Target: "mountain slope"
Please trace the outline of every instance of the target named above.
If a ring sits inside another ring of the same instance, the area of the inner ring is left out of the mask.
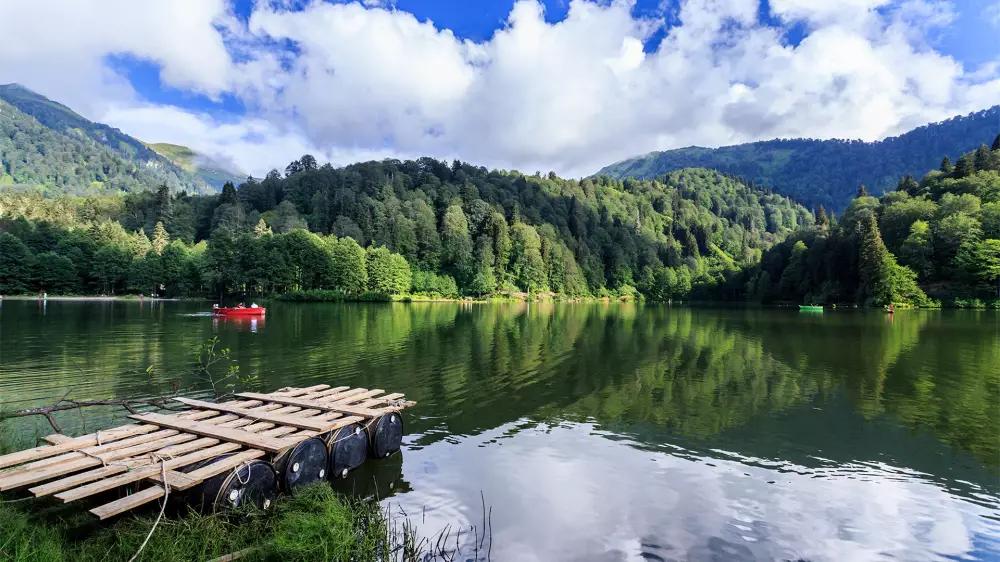
[[[202,179],[162,157],[140,141],[110,126],[89,121],[66,107],[17,84],[0,85],[0,185],[11,185],[40,190],[47,194],[125,192],[150,190],[164,184],[175,190],[198,192],[210,191],[209,185]]]
[[[907,175],[918,177],[941,164],[941,154],[960,154],[974,149],[982,143],[989,143],[1000,131],[1000,105],[989,109],[917,128],[902,135],[876,142],[800,139],[779,139],[718,148],[691,147],[652,153],[606,166],[596,174],[619,178],[628,177],[652,178],[673,170],[689,167],[707,167],[738,176],[756,184],[772,188],[777,192],[794,198],[808,207],[824,206],[839,212],[845,208],[861,184],[865,184],[870,192],[880,194],[896,185],[900,177]]]
[[[231,165],[197,152],[186,146],[167,143],[150,143],[146,145],[161,156],[169,160],[182,169],[199,177],[208,184],[220,190],[227,181],[236,184],[246,180],[248,174],[234,169]]]

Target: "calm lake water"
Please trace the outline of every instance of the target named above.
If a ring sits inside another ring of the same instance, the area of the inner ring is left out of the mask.
[[[394,511],[406,513],[426,535],[472,523],[482,529],[486,503],[495,560],[851,560],[1000,559],[1000,314],[994,312],[902,311],[894,315],[850,311],[807,314],[791,310],[696,309],[614,304],[527,305],[391,304],[300,305],[272,303],[265,322],[230,322],[192,314],[208,308],[195,303],[51,302],[7,301],[0,303],[0,405],[10,408],[61,397],[99,398],[160,392],[178,380],[182,386],[204,384],[191,376],[192,348],[217,335],[260,390],[325,383],[401,391],[420,404],[408,412],[403,453],[383,462],[370,462],[343,485],[361,493],[378,493]],[[61,416],[68,430],[82,430],[77,413]]]

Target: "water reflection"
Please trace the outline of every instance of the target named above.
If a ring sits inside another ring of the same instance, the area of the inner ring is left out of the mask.
[[[0,395],[4,402],[59,396],[97,397],[156,392],[172,382],[197,384],[189,373],[192,348],[217,334],[241,365],[266,387],[331,383],[397,390],[420,402],[409,418],[407,448],[398,460],[375,464],[340,486],[368,495],[387,497],[433,529],[481,519],[480,491],[493,506],[494,552],[501,559],[797,559],[928,558],[966,554],[977,559],[999,555],[997,495],[1000,490],[1000,314],[900,311],[890,323],[884,314],[852,312],[812,315],[776,310],[708,310],[628,305],[450,305],[444,304],[270,305],[266,323],[235,323],[194,316],[199,306],[185,303],[51,303],[44,316],[27,303],[7,302],[0,311]]]

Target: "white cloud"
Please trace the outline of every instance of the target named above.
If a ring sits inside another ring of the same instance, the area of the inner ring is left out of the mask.
[[[954,19],[949,4],[924,0],[847,0],[835,3],[800,0],[771,0],[772,14],[787,25],[804,24],[808,34],[798,45],[789,45],[782,29],[758,24],[759,0],[683,0],[676,24],[654,52],[643,52],[642,45],[664,22],[633,17],[631,1],[596,2],[574,0],[564,21],[548,23],[535,0],[516,1],[505,26],[484,42],[470,42],[384,2],[333,4],[312,2],[299,12],[260,2],[247,25],[240,24],[220,1],[181,3],[48,2],[0,5],[0,80],[17,80],[142,137],[183,142],[207,152],[228,154],[255,175],[282,165],[301,148],[339,164],[356,157],[432,155],[493,166],[583,175],[611,161],[654,150],[694,144],[717,145],[766,138],[796,136],[876,139],[922,124],[1000,102],[1000,80],[996,63],[972,71],[928,46],[927,35]],[[159,63],[167,85],[212,96],[230,92],[244,101],[249,112],[241,122],[227,125],[181,109],[149,107],[103,61],[108,54],[126,54]],[[295,50],[276,49],[275,44],[294,44]]]
[[[984,18],[992,24],[996,28],[1000,29],[1000,1],[996,1],[984,8],[982,13]]]

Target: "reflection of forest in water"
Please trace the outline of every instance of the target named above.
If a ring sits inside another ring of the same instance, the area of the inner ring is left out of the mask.
[[[838,312],[813,317],[782,310],[712,310],[612,304],[522,304],[500,305],[419,304],[272,305],[266,324],[256,330],[181,314],[198,311],[198,305],[182,303],[49,303],[43,316],[33,302],[7,302],[0,305],[0,392],[5,403],[19,398],[102,397],[161,392],[178,379],[182,386],[198,383],[189,374],[193,348],[216,334],[232,351],[243,372],[256,374],[262,387],[329,382],[401,391],[419,402],[409,429],[422,445],[452,434],[471,434],[525,417],[547,420],[593,419],[606,428],[621,430],[652,446],[672,435],[692,443],[741,428],[751,422],[811,405],[850,410],[865,419],[932,433],[941,442],[969,452],[990,469],[1000,466],[997,432],[1000,386],[998,314],[986,312],[900,312],[894,319],[878,313]],[[810,437],[819,450],[838,438],[819,429]]]

